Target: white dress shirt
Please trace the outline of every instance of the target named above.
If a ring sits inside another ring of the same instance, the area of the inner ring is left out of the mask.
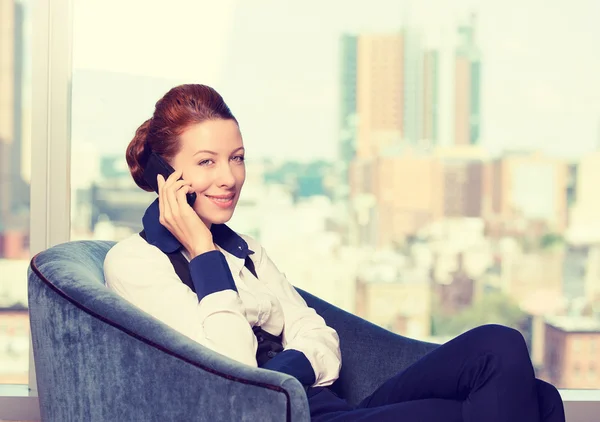
[[[257,241],[247,236],[240,235],[247,242],[249,249],[255,252],[252,257],[259,280],[244,265],[244,259],[239,258],[219,247],[230,269],[237,291],[230,289],[218,291],[204,296],[201,300],[177,275],[167,255],[157,247],[150,244],[137,233],[117,243],[108,253],[104,263],[106,285],[128,301],[176,330],[210,349],[243,363],[256,367],[257,340],[252,330],[252,326],[260,326],[269,333],[282,336],[282,343],[285,350],[296,350],[304,353],[314,370],[315,380],[314,387],[331,385],[338,377],[341,366],[341,355],[338,336],[335,330],[327,326],[323,318],[310,308],[286,278],[277,268]],[[189,262],[190,257],[183,252]]]

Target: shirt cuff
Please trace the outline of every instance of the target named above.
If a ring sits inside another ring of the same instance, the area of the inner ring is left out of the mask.
[[[262,368],[281,372],[293,376],[306,386],[310,386],[315,383],[316,380],[314,371],[307,357],[301,352],[296,350],[288,349],[278,354],[267,362]]]
[[[213,293],[229,289],[237,291],[234,280],[224,255],[219,251],[215,250],[201,254],[195,257],[190,261],[189,265],[191,277],[199,300]]]

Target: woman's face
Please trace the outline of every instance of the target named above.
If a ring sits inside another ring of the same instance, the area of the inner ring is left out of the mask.
[[[182,170],[182,178],[191,183],[192,190],[196,192],[197,198],[193,206],[194,210],[208,227],[212,224],[226,223],[232,216],[245,180],[244,148],[242,138],[237,123],[233,120],[209,120],[191,126],[180,136],[181,148],[177,155],[171,160],[171,165],[177,170]]]

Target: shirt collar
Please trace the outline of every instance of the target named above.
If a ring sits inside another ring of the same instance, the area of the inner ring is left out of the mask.
[[[160,211],[157,198],[147,209],[142,219],[142,222],[148,243],[156,246],[165,253],[171,253],[180,249],[182,245],[170,231],[159,222]],[[211,232],[213,236],[213,241],[224,250],[238,258],[244,259],[249,255],[254,253],[248,246],[247,242],[239,235],[225,224],[213,224],[211,227]]]

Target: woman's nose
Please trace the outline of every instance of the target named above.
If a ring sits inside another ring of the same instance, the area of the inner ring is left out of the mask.
[[[217,171],[216,184],[220,186],[231,187],[235,184],[235,178],[230,165],[220,165]]]

